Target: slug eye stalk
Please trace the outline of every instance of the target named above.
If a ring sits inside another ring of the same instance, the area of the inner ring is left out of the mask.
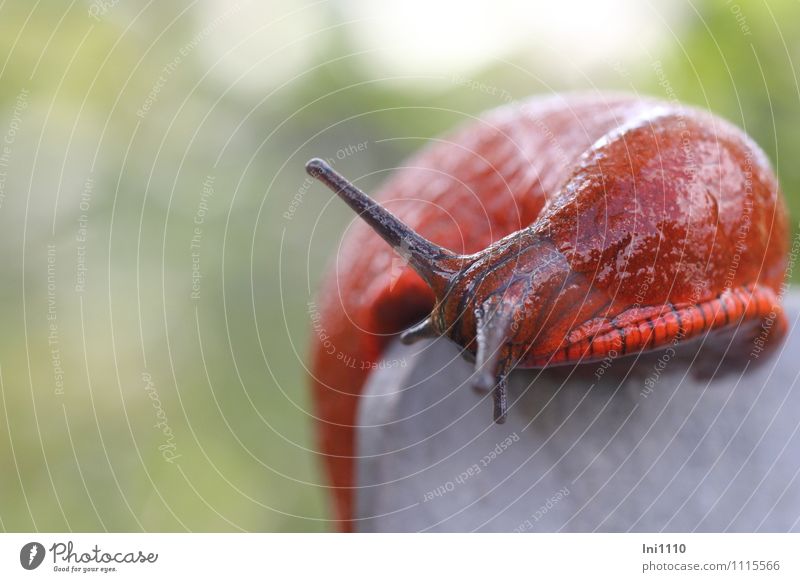
[[[306,163],[306,173],[324,184],[341,198],[349,206],[380,236],[393,247],[431,287],[438,296],[451,281],[460,268],[461,257],[429,241],[417,233],[336,171],[326,161],[315,158]]]
[[[428,284],[440,300],[468,258],[454,253],[435,244],[420,235],[341,175],[322,159],[315,158],[306,163],[306,173],[324,184],[355,211],[376,233],[392,246]],[[498,423],[505,422],[507,412],[506,377],[511,366],[505,355],[512,317],[509,312],[487,302],[475,311],[477,326],[475,336],[477,347],[475,388],[482,391],[493,391],[494,421]],[[401,337],[403,343],[409,344],[423,338],[439,335],[430,317],[404,331]]]

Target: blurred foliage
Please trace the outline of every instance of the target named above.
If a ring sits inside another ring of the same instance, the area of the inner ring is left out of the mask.
[[[0,140],[15,126],[2,185],[2,319],[6,332],[0,341],[0,452],[5,476],[0,482],[0,525],[7,530],[327,530],[327,498],[316,458],[305,366],[309,328],[307,306],[334,246],[352,216],[325,196],[303,196],[303,161],[367,140],[366,151],[342,161],[342,169],[366,188],[377,186],[391,166],[441,132],[509,99],[464,87],[451,72],[412,84],[374,74],[335,2],[321,10],[322,31],[302,41],[311,62],[270,84],[269,69],[290,55],[279,50],[249,73],[264,84],[248,85],[235,76],[224,49],[207,48],[218,23],[194,3],[71,3],[15,0],[0,6]],[[687,3],[668,43],[655,54],[637,53],[583,67],[560,62],[544,48],[499,60],[470,75],[516,99],[557,90],[613,88],[674,98],[712,109],[745,128],[773,159],[796,219],[800,214],[800,168],[793,158],[800,153],[798,72],[800,21],[797,2]],[[193,273],[200,273],[199,297],[192,298]],[[80,290],[81,266],[84,255],[86,284]],[[166,418],[172,439],[157,425]],[[146,111],[142,111],[156,86],[160,88]],[[290,220],[283,215],[300,196]]]

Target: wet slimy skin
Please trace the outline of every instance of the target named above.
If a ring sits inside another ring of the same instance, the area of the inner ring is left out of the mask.
[[[353,429],[358,396],[368,373],[350,361],[376,362],[390,336],[405,329],[405,342],[431,335],[446,335],[476,358],[475,386],[493,392],[495,422],[503,422],[507,411],[505,379],[510,370],[580,363],[652,350],[706,334],[712,336],[744,325],[759,329],[763,320],[770,317],[769,342],[777,342],[786,330],[778,296],[787,263],[787,218],[782,196],[765,155],[741,130],[707,113],[652,100],[603,95],[535,100],[499,109],[425,150],[387,182],[375,202],[319,159],[308,162],[307,171],[335,191],[364,220],[350,232],[320,295],[321,322],[330,338],[328,346],[314,345],[314,386],[321,439],[344,530],[352,514]],[[409,264],[400,274],[392,273],[393,247]]]

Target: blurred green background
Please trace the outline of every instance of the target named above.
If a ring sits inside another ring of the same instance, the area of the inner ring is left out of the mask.
[[[376,186],[389,168],[437,134],[486,109],[530,95],[566,90],[619,89],[693,103],[720,113],[748,131],[772,158],[792,209],[794,229],[800,213],[800,2],[687,2],[492,2],[473,9],[455,2],[367,2],[214,1],[178,2],[16,0],[0,3],[0,246],[3,259],[0,354],[0,527],[6,530],[191,530],[330,531],[326,493],[316,460],[305,368],[310,323],[306,306],[352,214],[320,188],[304,186],[303,162],[311,156],[340,157],[338,168],[367,188]]]

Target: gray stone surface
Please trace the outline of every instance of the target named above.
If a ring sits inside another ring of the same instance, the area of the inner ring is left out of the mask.
[[[404,360],[407,365],[379,370],[370,377],[359,414],[357,482],[357,529],[369,531],[800,531],[800,295],[796,292],[785,301],[791,334],[777,353],[750,361],[746,356],[722,361],[714,377],[698,376],[691,361],[699,351],[695,344],[677,354],[667,353],[544,371],[516,371],[510,381],[512,407],[506,425],[492,424],[490,396],[476,393],[469,385],[473,365],[462,359],[456,346],[444,338],[408,346],[393,343],[385,360]],[[713,355],[700,354],[705,365],[718,363]]]

